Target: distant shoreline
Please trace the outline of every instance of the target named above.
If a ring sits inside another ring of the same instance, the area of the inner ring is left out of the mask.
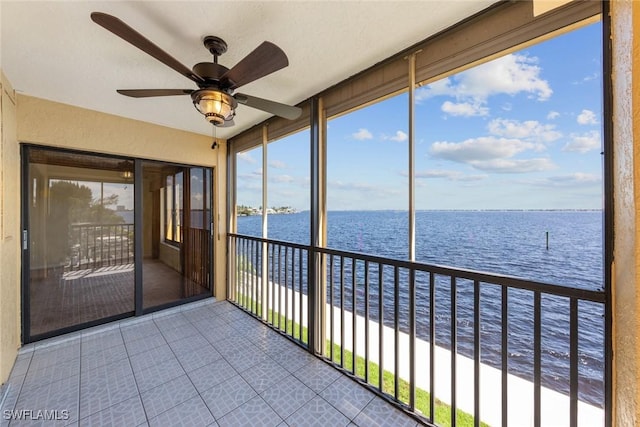
[[[604,212],[604,209],[416,209],[416,212],[600,212]],[[326,212],[387,212],[408,213],[408,210],[390,209],[333,209]],[[269,214],[289,214],[310,212],[307,210],[298,210],[294,209],[290,212],[266,212]],[[258,213],[246,214],[238,214],[238,216],[252,216],[261,215],[262,211]]]

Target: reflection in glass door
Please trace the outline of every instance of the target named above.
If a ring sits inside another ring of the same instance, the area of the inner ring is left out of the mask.
[[[28,255],[25,263],[28,267],[25,314],[26,341],[77,326],[132,314],[134,310],[134,197],[133,162],[129,160],[30,147],[26,147],[24,151],[27,160],[24,205],[28,205],[25,227]]]
[[[158,162],[144,161],[142,165],[142,217],[143,229],[142,238],[143,250],[142,273],[143,309],[174,304],[180,301],[211,295],[211,170],[207,168],[180,166]]]

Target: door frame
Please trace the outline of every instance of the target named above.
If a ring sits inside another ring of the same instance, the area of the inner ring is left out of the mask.
[[[188,168],[196,167],[209,171],[208,185],[211,190],[208,195],[211,218],[211,228],[215,212],[215,196],[216,190],[213,186],[215,173],[215,168],[211,166],[190,165],[165,161],[148,159],[73,149],[62,148],[30,143],[20,143],[21,162],[20,181],[20,240],[21,256],[20,291],[21,313],[21,343],[25,344],[128,318],[139,316],[177,306],[195,301],[213,297],[215,286],[215,258],[213,240],[213,227],[208,235],[209,249],[208,268],[210,292],[143,309],[143,283],[142,273],[143,251],[142,243],[143,223],[143,215],[142,194],[143,189],[142,164],[146,162],[160,162],[170,165]],[[29,153],[31,149],[35,149],[117,159],[134,162],[134,302],[134,310],[90,321],[69,326],[35,335],[31,335],[31,318],[32,310],[30,297],[31,261],[29,204],[31,196],[29,190],[30,186]]]

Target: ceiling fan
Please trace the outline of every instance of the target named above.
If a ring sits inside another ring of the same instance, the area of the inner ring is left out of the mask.
[[[288,66],[287,56],[280,48],[271,42],[265,41],[230,69],[218,63],[218,57],[228,50],[226,42],[217,36],[206,36],[203,41],[204,45],[213,56],[213,62],[202,62],[195,65],[192,71],[118,18],[101,12],[93,12],[90,17],[94,22],[150,55],[194,82],[200,89],[146,89],[116,90],[123,95],[136,98],[182,95],[190,95],[195,107],[213,126],[228,127],[234,124],[233,120],[238,103],[270,113],[291,120],[298,118],[302,112],[300,108],[240,93],[233,93],[237,88]]]

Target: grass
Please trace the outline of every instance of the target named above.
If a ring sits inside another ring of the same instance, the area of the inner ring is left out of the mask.
[[[365,380],[365,368],[367,364],[366,360],[360,356],[355,356],[355,371],[353,365],[354,360],[352,351],[344,349],[341,355],[341,347],[337,344],[333,344],[333,356],[331,352],[331,343],[327,339],[325,357],[361,379]],[[275,316],[270,309],[267,314],[267,322],[289,335],[305,344],[308,344],[308,332],[306,327],[302,327],[290,319],[286,319],[284,315]],[[435,398],[435,422],[442,426],[450,426],[452,416],[451,407]],[[430,413],[430,393],[417,387],[415,393],[415,410],[427,417]],[[389,371],[383,370],[382,391],[392,397],[395,393],[395,375]],[[368,384],[379,389],[380,381],[380,369],[376,363],[368,361]],[[398,377],[398,391],[397,400],[409,404],[410,384],[405,380]],[[473,427],[475,417],[457,408],[456,413],[456,425],[463,427]],[[246,308],[251,309],[255,313],[262,313],[261,304],[256,305],[253,301],[249,300]],[[481,427],[488,427],[487,423],[481,422]],[[341,364],[341,357],[344,353],[344,364]],[[238,301],[244,300],[238,296]]]

